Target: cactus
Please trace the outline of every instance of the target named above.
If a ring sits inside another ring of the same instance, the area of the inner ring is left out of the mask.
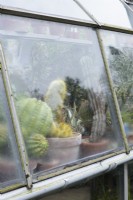
[[[20,121],[20,125],[22,129],[23,135],[24,133],[24,138],[26,139],[34,133],[38,133],[43,135],[44,136],[48,135],[51,131],[51,129],[53,121],[53,117],[51,109],[46,103],[40,100],[38,100],[34,98],[22,98],[16,102],[17,109],[18,113],[18,116]]]
[[[28,139],[26,144],[27,144],[28,151],[31,156],[36,157],[40,157],[42,156],[47,152],[48,148],[48,142],[44,136],[40,134],[35,134],[33,135]]]
[[[51,83],[45,96],[45,101],[51,108],[53,112],[54,118],[55,121],[60,122],[61,122],[63,117],[62,114],[62,109],[64,106],[64,101],[66,97],[67,91],[66,83],[64,81],[59,79],[60,80],[56,80]]]
[[[59,79],[52,82],[49,87],[45,97],[45,102],[51,107],[53,114],[54,118],[54,122],[52,128],[51,134],[48,136],[53,137],[59,137],[64,138],[73,136],[73,131],[70,125],[64,122],[63,110],[64,106],[64,101],[66,97],[67,93],[67,89],[66,84],[64,81]]]
[[[64,138],[73,136],[73,131],[70,125],[66,123],[63,122],[58,124],[53,124],[53,129],[50,136],[53,137],[59,137]]]

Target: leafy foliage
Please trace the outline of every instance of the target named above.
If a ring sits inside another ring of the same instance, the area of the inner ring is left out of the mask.
[[[128,122],[126,123],[132,124],[133,122],[133,109],[132,105],[133,101],[133,53],[132,51],[127,49],[125,52],[125,50],[117,52],[112,58],[110,61],[112,75],[115,86],[115,89],[119,103],[122,115],[123,122]]]
[[[133,82],[133,55],[131,51],[122,51],[124,52],[119,52],[119,54],[117,55],[113,55],[113,57],[110,61],[112,75],[115,86],[116,91],[119,102],[121,107],[126,103],[128,97],[131,95]]]

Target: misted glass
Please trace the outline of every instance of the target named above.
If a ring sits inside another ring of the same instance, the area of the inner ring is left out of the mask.
[[[15,141],[13,126],[11,122],[11,118],[5,94],[5,92],[2,79],[1,72],[0,73],[0,189],[7,186],[19,183],[21,183],[24,181],[24,177],[20,162],[19,156],[18,155],[18,151],[16,145],[16,139]]]
[[[114,85],[114,87],[118,100],[119,106],[121,113],[124,125],[124,127],[129,143],[129,144],[133,144],[133,36],[131,35],[121,33],[105,31],[102,31],[102,37],[105,39],[103,40],[105,47],[107,56],[110,69]]]
[[[31,170],[35,173],[40,171],[59,167],[73,163],[79,160],[88,159],[87,157],[95,156],[95,157],[123,148],[118,122],[110,90],[108,84],[100,51],[95,31],[90,28],[52,22],[29,19],[25,19],[17,17],[3,16],[1,26],[1,39],[3,47],[16,106],[21,128],[26,145],[29,157]],[[6,27],[5,25],[8,20],[11,22]],[[13,26],[10,26],[12,21],[13,20]],[[24,22],[23,26],[18,25]]]

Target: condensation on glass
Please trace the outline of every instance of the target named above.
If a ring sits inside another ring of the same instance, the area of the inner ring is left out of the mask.
[[[102,36],[104,39],[104,43],[106,50],[108,60],[115,89],[119,104],[126,134],[129,142],[131,144],[133,144],[133,36],[131,35],[120,33],[106,31],[102,31]]]
[[[8,69],[9,75],[21,128],[25,141],[30,162],[30,168],[35,173],[43,170],[47,170],[94,156],[99,156],[103,153],[106,154],[123,147],[120,132],[113,102],[104,69],[104,65],[101,56],[95,31],[90,28],[44,21],[7,16],[3,16],[1,22],[0,37],[2,44]]]
[[[18,183],[22,183],[23,181],[23,174],[22,169],[20,165],[20,162],[19,157],[17,152],[18,152],[16,145],[16,141],[15,140],[13,126],[11,122],[11,119],[9,111],[7,104],[4,87],[3,84],[1,72],[0,73],[0,189],[7,186]]]
[[[108,24],[110,25],[122,27],[126,28],[130,28],[131,30],[131,25],[125,8],[123,4],[119,1],[121,0],[99,0],[97,3],[97,0],[79,0],[82,5],[84,5],[85,8],[100,22],[104,24]]]
[[[29,1],[23,0],[0,0],[0,4],[5,5],[3,6],[8,6],[16,8],[16,7],[19,8],[29,10],[31,11],[44,13],[50,15],[60,16],[70,18],[82,19],[83,20],[92,21],[92,20],[77,4],[72,0],[55,0],[41,1],[43,0],[34,1],[34,4],[32,0],[27,0]]]

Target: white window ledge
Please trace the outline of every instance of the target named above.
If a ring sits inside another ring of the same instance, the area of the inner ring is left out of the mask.
[[[31,199],[37,197],[41,195],[45,195],[53,191],[55,191],[59,189],[63,189],[70,185],[70,184],[74,183],[78,181],[81,181],[85,179],[91,178],[95,175],[106,172],[116,167],[121,164],[125,163],[133,159],[133,149],[128,155],[124,153],[121,154],[107,159],[103,161],[84,167],[55,177],[33,184],[33,188],[30,190],[29,191],[26,187],[9,192],[0,195],[0,200],[12,200],[10,199],[19,200],[24,200]]]

